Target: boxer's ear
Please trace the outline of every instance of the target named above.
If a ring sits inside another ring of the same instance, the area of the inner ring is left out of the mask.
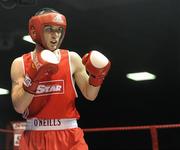
[[[37,34],[35,29],[32,25],[30,32],[30,35],[34,38],[36,39]]]

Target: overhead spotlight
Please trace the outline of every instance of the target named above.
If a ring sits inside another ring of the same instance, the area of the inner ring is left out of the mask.
[[[156,76],[150,73],[146,72],[139,72],[135,73],[128,73],[126,76],[127,78],[135,81],[140,81],[149,80],[153,80],[157,77]]]
[[[31,43],[35,44],[35,43],[30,36],[31,35],[25,35],[24,37],[23,35],[23,40],[24,40]]]
[[[9,90],[2,88],[0,88],[0,95],[5,95],[9,94]]]

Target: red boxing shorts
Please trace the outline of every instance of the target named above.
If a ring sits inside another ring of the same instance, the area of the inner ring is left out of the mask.
[[[68,121],[63,121],[55,119],[55,122],[52,118],[51,121],[48,120],[44,120],[43,119],[44,123],[41,122],[39,125],[36,118],[36,122],[37,128],[33,124],[34,120],[30,120],[28,124],[32,124],[32,125],[31,128],[32,128],[30,131],[30,125],[27,126],[29,130],[25,130],[21,137],[20,141],[19,150],[88,150],[88,147],[86,143],[84,138],[84,134],[82,129],[78,127],[77,128],[75,122],[74,124],[75,119]],[[52,121],[58,125],[58,122],[61,121],[61,122],[58,130],[58,127],[54,127]],[[51,123],[52,124],[48,124],[48,122]],[[51,125],[52,128],[50,128],[50,125]],[[47,130],[44,129],[48,128],[47,129]]]

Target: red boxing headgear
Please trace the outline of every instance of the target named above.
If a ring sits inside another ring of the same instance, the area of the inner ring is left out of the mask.
[[[67,25],[65,16],[57,12],[48,12],[50,13],[46,13],[31,17],[31,19],[29,21],[29,33],[33,41],[34,41],[39,44],[43,44],[41,45],[45,46],[44,43],[45,45],[43,38],[42,33],[43,35],[43,29],[45,25],[53,25],[58,26],[63,28],[63,32],[64,32],[60,40],[60,44],[61,43],[64,37],[65,31],[66,31],[66,27]],[[32,29],[34,29],[36,33],[36,34],[31,33]]]

